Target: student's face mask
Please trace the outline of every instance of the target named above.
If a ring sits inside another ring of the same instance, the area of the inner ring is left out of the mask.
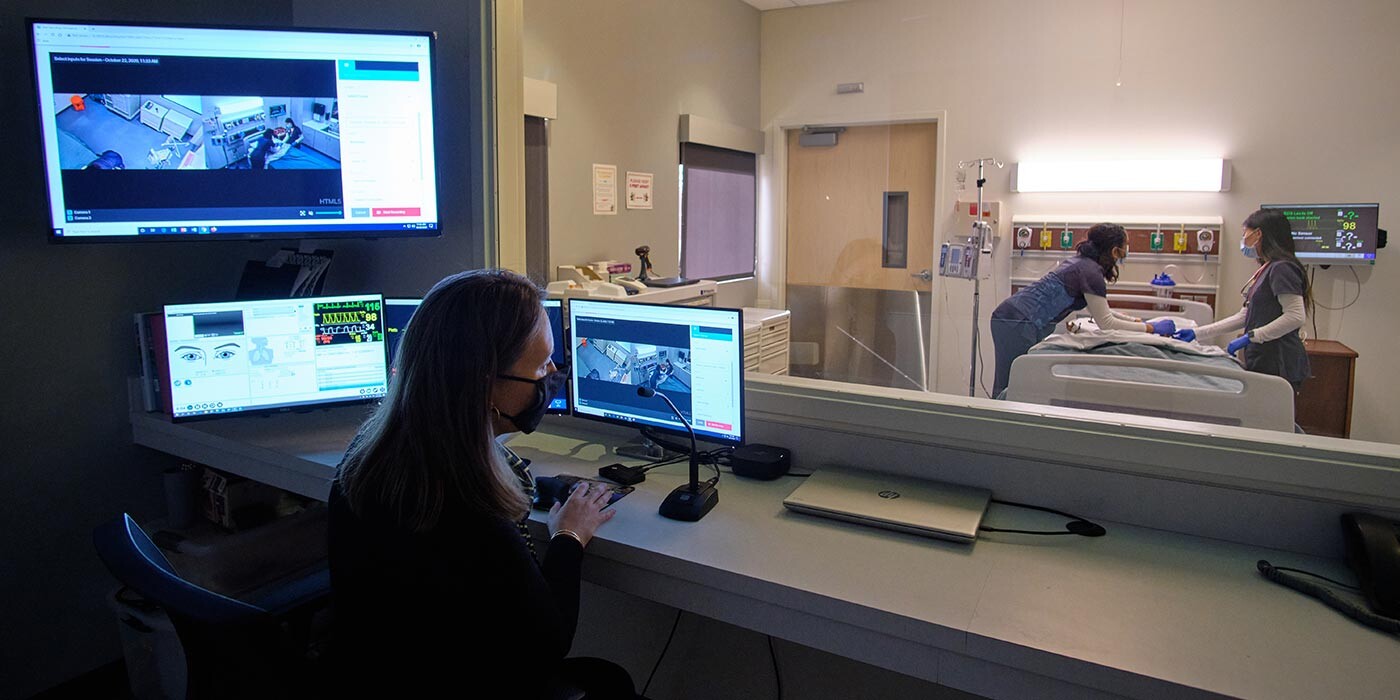
[[[1257,248],[1248,244],[1247,241],[1250,236],[1251,229],[1246,228],[1241,239],[1240,248],[1241,252],[1246,258],[1253,259],[1258,258]]]
[[[535,396],[531,403],[514,415],[508,414],[496,409],[500,415],[513,423],[520,432],[527,434],[532,433],[539,425],[547,411],[551,399],[564,385],[568,376],[565,369],[558,368],[543,378],[533,379],[498,373],[497,378],[535,385]]]

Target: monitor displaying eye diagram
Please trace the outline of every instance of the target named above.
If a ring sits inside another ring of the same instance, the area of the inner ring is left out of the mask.
[[[176,420],[236,413],[377,400],[386,393],[387,381],[383,302],[379,294],[171,305],[164,308],[164,324],[173,416]]]

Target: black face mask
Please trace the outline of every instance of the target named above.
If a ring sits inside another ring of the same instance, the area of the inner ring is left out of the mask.
[[[504,374],[497,374],[498,378],[536,385],[536,395],[532,403],[514,415],[498,411],[501,416],[511,421],[522,433],[529,434],[537,428],[546,413],[552,397],[562,389],[568,377],[566,369],[557,369],[541,379],[530,379]]]

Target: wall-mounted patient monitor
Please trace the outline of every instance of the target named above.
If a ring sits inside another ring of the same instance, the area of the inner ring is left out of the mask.
[[[740,310],[574,299],[569,301],[569,334],[573,357],[571,377],[575,415],[619,424],[653,428],[682,435],[688,433],[663,400],[655,396],[646,399],[638,394],[638,387],[645,387],[670,397],[699,438],[729,444],[743,443],[743,329]]]
[[[173,416],[176,420],[253,411],[285,410],[307,406],[371,401],[381,398],[387,390],[387,368],[382,298],[377,294],[173,305],[164,307],[165,348],[168,362]]]
[[[1379,204],[1265,204],[1260,208],[1280,210],[1290,222],[1297,256],[1302,263],[1323,265],[1336,264],[1375,264],[1378,243]]]

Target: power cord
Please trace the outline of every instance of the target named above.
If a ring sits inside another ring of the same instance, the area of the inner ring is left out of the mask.
[[[988,389],[985,381],[986,375],[984,353],[984,344],[979,344],[978,360],[979,368],[979,374],[978,379],[982,390],[990,400],[995,398]]]
[[[641,695],[645,696],[661,664],[664,659],[675,636],[683,611],[677,608],[676,617],[663,649],[646,681]]]
[[[1259,560],[1256,564],[1257,569],[1266,579],[1318,599],[1331,608],[1364,625],[1395,635],[1400,635],[1400,620],[1377,614],[1355,602],[1344,598],[1331,589],[1315,582],[1298,577],[1282,567],[1275,567],[1265,560]],[[1317,576],[1308,572],[1302,572],[1311,576]]]
[[[1344,583],[1323,575],[1309,571],[1290,567],[1278,566],[1269,565],[1267,561],[1263,561],[1271,570],[1297,573],[1316,578],[1353,591],[1360,591],[1359,586]]]
[[[773,637],[768,634],[767,639],[775,677],[775,681],[777,689],[777,696],[778,700],[782,700],[783,696],[783,689],[781,675],[775,649]]]
[[[1349,271],[1353,274],[1354,280],[1358,287],[1357,294],[1355,298],[1339,307],[1330,307],[1320,303],[1314,299],[1314,305],[1330,311],[1340,311],[1348,309],[1358,301],[1361,295],[1361,285],[1358,274],[1354,266],[1348,266]],[[1314,268],[1313,275],[1313,279],[1315,279],[1316,271]],[[1312,286],[1312,280],[1310,280],[1310,286]]]
[[[1313,330],[1312,338],[1317,339],[1319,338],[1317,319],[1318,313],[1310,313]],[[1310,290],[1315,290],[1315,286],[1316,268],[1310,266],[1309,271],[1309,279],[1308,286]],[[1313,305],[1316,306],[1317,304],[1314,297]]]
[[[988,532],[1033,535],[1055,536],[1064,535],[1077,535],[1089,537],[1101,537],[1108,533],[1105,528],[1084,518],[1065,512],[1046,507],[994,499],[990,499],[991,503],[1045,512],[1065,517],[1070,519],[1063,531],[1039,531],[998,528],[986,526],[979,526],[979,530]]]

